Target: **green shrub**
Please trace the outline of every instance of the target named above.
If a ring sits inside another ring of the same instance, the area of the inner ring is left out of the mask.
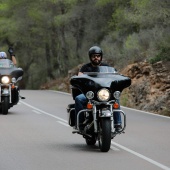
[[[170,48],[168,47],[164,47],[162,48],[161,48],[160,52],[154,57],[149,60],[150,63],[153,64],[159,61],[170,61]]]
[[[126,106],[126,107],[130,106],[130,102],[128,98],[128,92],[126,92],[126,90],[121,94],[120,103],[122,106]]]

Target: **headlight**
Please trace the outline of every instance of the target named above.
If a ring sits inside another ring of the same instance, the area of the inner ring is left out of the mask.
[[[121,94],[120,91],[115,91],[113,95],[115,99],[119,99]]]
[[[86,94],[86,96],[89,100],[93,98],[94,97],[94,93],[92,91],[88,91]]]
[[[4,84],[8,84],[10,81],[9,77],[8,76],[4,76],[1,78],[1,82]]]
[[[108,89],[103,88],[104,89],[100,89],[102,90],[98,91],[97,95],[99,100],[102,101],[108,101],[110,97],[110,93]]]

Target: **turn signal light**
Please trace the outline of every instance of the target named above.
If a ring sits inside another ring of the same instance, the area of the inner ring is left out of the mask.
[[[91,103],[87,103],[87,109],[92,109],[93,107],[93,105]]]
[[[119,108],[119,104],[118,103],[114,103],[113,106],[114,109],[118,109]]]
[[[11,87],[13,90],[15,87],[15,85],[13,83]]]

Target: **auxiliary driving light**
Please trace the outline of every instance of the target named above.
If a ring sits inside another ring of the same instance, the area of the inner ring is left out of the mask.
[[[94,97],[94,93],[92,91],[88,91],[86,94],[87,99],[89,99],[89,100],[93,98]]]
[[[12,80],[12,83],[16,83],[16,78],[12,78],[11,82]]]
[[[113,95],[115,99],[119,99],[121,95],[120,91],[115,91]]]

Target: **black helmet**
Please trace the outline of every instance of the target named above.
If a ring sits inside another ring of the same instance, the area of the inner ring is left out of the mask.
[[[92,64],[98,66],[96,65],[100,65],[102,60],[103,53],[100,47],[96,46],[92,46],[89,50],[89,54],[88,52],[89,56],[89,58]],[[92,55],[94,54],[100,54],[101,56],[100,60],[98,60],[98,62],[92,60]]]
[[[102,58],[103,54],[102,49],[100,47],[96,46],[92,46],[89,50],[88,55],[89,53],[89,58],[90,58],[92,54],[100,54]]]

